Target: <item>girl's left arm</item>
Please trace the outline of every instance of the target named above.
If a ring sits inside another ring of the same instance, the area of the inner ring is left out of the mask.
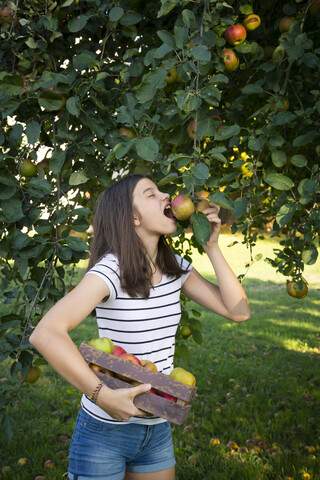
[[[208,209],[203,212],[211,223],[211,234],[209,240],[204,248],[213,267],[217,279],[218,285],[214,284],[203,277],[193,268],[182,288],[182,293],[197,303],[214,312],[224,317],[236,322],[247,321],[250,317],[250,309],[248,300],[244,291],[236,276],[225,259],[218,244],[218,239],[220,231],[221,221],[218,215],[220,208],[211,202]]]

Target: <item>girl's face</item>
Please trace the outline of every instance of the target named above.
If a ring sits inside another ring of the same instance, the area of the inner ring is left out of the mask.
[[[141,238],[145,238],[146,235],[151,235],[156,236],[173,234],[176,230],[176,223],[171,213],[171,209],[169,199],[169,194],[160,192],[155,184],[149,178],[142,178],[137,184],[134,190],[133,196],[134,223],[137,230],[141,234]]]

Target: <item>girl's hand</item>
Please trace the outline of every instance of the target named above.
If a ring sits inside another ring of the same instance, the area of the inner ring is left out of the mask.
[[[135,387],[117,389],[113,390],[104,386],[99,393],[97,400],[97,405],[108,413],[113,419],[120,421],[126,421],[130,419],[130,417],[137,416],[147,416],[149,414],[139,409],[134,405],[133,401],[136,395],[146,392],[151,388],[151,384],[143,384]]]
[[[221,227],[221,220],[218,215],[220,210],[220,207],[212,202],[210,202],[209,207],[204,210],[203,212],[207,217],[211,225],[211,232],[210,237],[207,243],[204,248],[209,249],[214,246],[218,243],[218,239]]]

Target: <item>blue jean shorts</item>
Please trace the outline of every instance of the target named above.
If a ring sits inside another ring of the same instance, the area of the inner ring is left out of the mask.
[[[123,480],[126,471],[130,472],[145,473],[154,472],[168,469],[174,466],[175,462],[170,422],[165,422],[153,425],[129,424],[113,424],[99,421],[80,408],[71,442],[69,454],[69,479],[74,480]]]

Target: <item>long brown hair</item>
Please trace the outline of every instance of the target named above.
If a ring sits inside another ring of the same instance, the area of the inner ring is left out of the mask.
[[[146,250],[134,227],[133,194],[135,188],[139,180],[150,177],[142,175],[130,175],[118,181],[102,193],[95,213],[93,225],[94,235],[91,244],[91,252],[88,270],[94,266],[106,253],[111,253],[117,256],[119,263],[121,287],[132,297],[141,296],[148,299],[152,282],[152,268],[148,259]],[[160,235],[156,263],[161,272],[171,277],[179,278],[185,271],[180,267],[166,237]]]

